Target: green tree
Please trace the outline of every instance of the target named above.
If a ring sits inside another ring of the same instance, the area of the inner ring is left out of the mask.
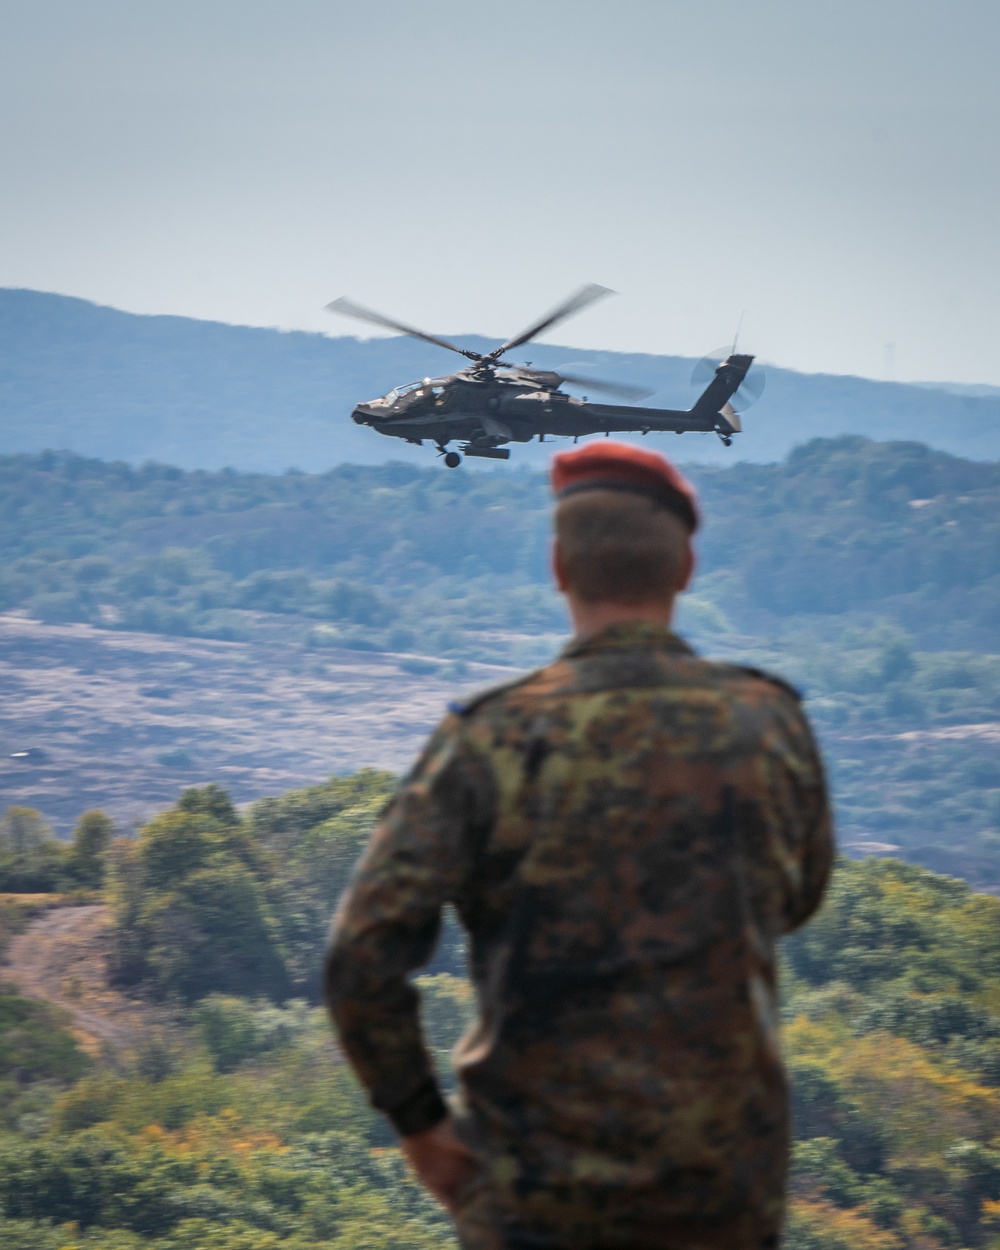
[[[916,663],[906,639],[902,637],[895,637],[886,643],[879,658],[880,675],[885,683],[909,679],[916,672]]]
[[[310,996],[318,993],[320,968],[331,918],[339,898],[392,790],[392,775],[367,768],[351,776],[333,779],[324,785],[292,792],[279,798],[261,800],[251,807],[248,824],[273,857],[275,868],[273,896],[294,975]]]
[[[219,848],[218,823],[211,817],[175,809],[158,815],[140,830],[136,847],[142,874],[143,893],[154,893],[173,889],[178,881],[208,863]]]
[[[110,947],[108,957],[108,972],[111,983],[117,986],[132,986],[141,981],[146,971],[143,937],[138,922],[143,900],[143,878],[142,867],[135,840],[120,836],[113,841],[106,854],[106,896],[114,922],[110,932]]]
[[[18,856],[24,856],[40,850],[50,842],[54,836],[50,827],[36,809],[19,806],[9,806],[0,821],[0,851]]]
[[[202,787],[193,787],[183,792],[176,805],[179,811],[192,814],[209,816],[225,825],[234,825],[239,823],[239,816],[228,792],[214,782]]]
[[[0,819],[0,889],[17,893],[50,892],[61,890],[66,883],[67,849],[55,837],[51,829],[36,809],[12,805]]]
[[[263,994],[276,999],[286,998],[290,988],[279,946],[277,928],[258,882],[242,864],[221,861],[183,877],[172,890],[154,893],[138,918],[147,948],[147,964],[156,987],[165,994],[176,994],[190,1003],[212,992],[246,995]]]
[[[103,884],[105,869],[105,856],[114,837],[115,827],[110,817],[102,810],[91,810],[80,816],[74,831],[74,837],[69,856],[70,871],[76,880],[85,887],[98,888]]]
[[[116,847],[109,896],[115,917],[113,967],[120,982],[146,981],[158,995],[175,995],[190,1003],[212,992],[285,998],[290,989],[278,924],[270,896],[274,891],[268,857],[251,830],[241,823],[228,793],[214,785],[185,791],[175,808],[156,817],[141,830],[133,848]]]

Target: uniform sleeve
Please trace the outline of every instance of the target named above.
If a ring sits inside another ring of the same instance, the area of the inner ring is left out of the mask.
[[[789,879],[792,884],[786,901],[784,927],[786,933],[798,928],[812,916],[821,903],[834,860],[835,851],[832,819],[824,767],[811,729],[803,711],[797,705],[786,763],[791,802],[787,830],[787,850],[790,854]]]
[[[325,998],[348,1059],[370,1095],[373,1105],[388,1115],[401,1135],[415,1134],[431,1127],[447,1113],[419,1025],[419,997],[407,976],[429,960],[438,937],[442,906],[460,895],[470,867],[471,850],[479,826],[491,819],[477,762],[463,746],[463,727],[459,717],[447,717],[399,789],[375,832],[334,920],[325,971]]]

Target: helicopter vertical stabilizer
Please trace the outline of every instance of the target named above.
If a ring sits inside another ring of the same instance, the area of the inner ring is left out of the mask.
[[[732,354],[715,367],[714,375],[706,388],[692,407],[690,412],[700,415],[721,414],[724,406],[728,406],[730,400],[742,384],[754,359],[752,355]]]

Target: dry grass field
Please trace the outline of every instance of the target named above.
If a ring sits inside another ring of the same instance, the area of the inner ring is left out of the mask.
[[[105,808],[123,828],[131,828],[172,803],[183,787],[217,781],[241,803],[367,766],[398,770],[404,767],[457,692],[504,680],[512,669],[472,663],[460,679],[406,670],[408,656],[332,649],[311,651],[292,645],[216,641],[104,630],[85,625],[45,625],[14,614],[0,616],[0,791],[3,803],[36,807],[64,835],[83,810]]]

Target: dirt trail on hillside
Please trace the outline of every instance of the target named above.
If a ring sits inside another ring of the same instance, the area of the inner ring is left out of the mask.
[[[100,905],[56,907],[35,919],[10,941],[0,972],[2,980],[17,987],[23,996],[51,1003],[71,1014],[71,1030],[83,1050],[93,1057],[133,1048],[153,1021],[154,1011],[108,986],[106,959],[110,919],[107,907]]]

